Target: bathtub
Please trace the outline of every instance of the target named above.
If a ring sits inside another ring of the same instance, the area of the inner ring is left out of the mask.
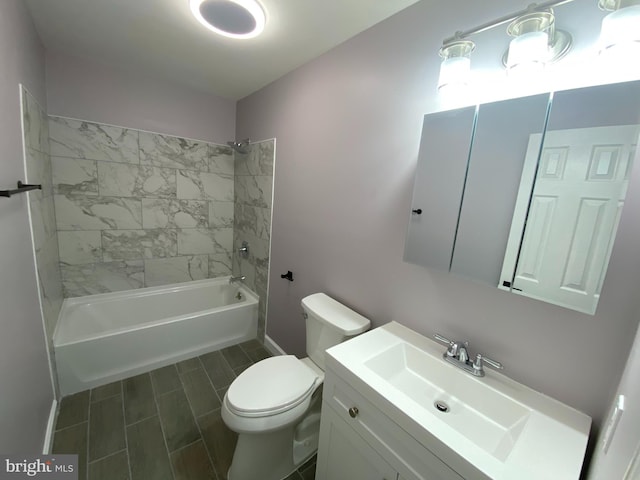
[[[229,276],[170,285],[65,299],[54,334],[53,341],[61,396],[67,395],[106,384],[257,337],[258,296],[242,284],[229,284]]]

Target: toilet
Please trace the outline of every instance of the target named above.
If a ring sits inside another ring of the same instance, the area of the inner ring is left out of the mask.
[[[249,367],[236,378],[225,395],[221,411],[223,420],[230,429],[238,433],[238,440],[228,474],[228,480],[281,480],[285,478],[316,452],[318,443],[325,350],[369,329],[369,320],[323,293],[316,293],[302,299],[303,315],[306,321],[306,350],[308,357],[299,359],[292,355],[283,355],[265,359]]]

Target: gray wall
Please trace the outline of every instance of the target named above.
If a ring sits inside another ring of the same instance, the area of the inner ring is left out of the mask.
[[[612,394],[611,403],[606,417],[611,419],[614,409],[617,405],[616,397],[620,394],[626,396],[624,413],[619,419],[619,423],[614,434],[610,439],[609,450],[605,453],[603,447],[607,430],[603,429],[598,439],[597,448],[594,449],[594,454],[589,471],[589,480],[628,478],[637,477],[638,468],[637,461],[638,435],[640,431],[640,385],[637,380],[640,373],[640,330],[636,333],[633,345],[618,387]],[[636,315],[640,321],[640,309]]]
[[[163,80],[157,76],[134,73],[88,59],[71,57],[57,52],[46,51],[46,59],[48,114],[65,117],[90,120],[96,122],[203,140],[223,144],[234,139],[235,125],[235,101],[200,92]]]
[[[289,352],[304,355],[304,323],[299,311],[301,297],[322,290],[371,318],[375,327],[394,319],[428,336],[436,331],[450,337],[470,340],[472,350],[484,352],[506,364],[505,373],[600,420],[622,371],[638,320],[634,313],[638,305],[637,286],[640,281],[640,224],[635,220],[640,212],[640,180],[635,179],[625,209],[596,316],[578,313],[403,262],[402,257],[423,115],[442,107],[435,94],[439,64],[438,49],[444,37],[525,6],[527,1],[494,0],[479,2],[453,0],[442,6],[424,0],[374,27],[239,102],[237,128],[238,137],[278,138],[278,166],[275,173],[270,287],[268,307],[267,334]],[[290,268],[297,279],[292,284],[278,277]],[[572,8],[596,8],[591,1],[576,1]],[[576,39],[593,39],[598,26]],[[592,79],[583,76],[574,83],[588,84]],[[504,43],[496,51],[496,69]]]
[[[27,207],[28,197],[23,194],[7,199],[0,199],[0,303],[0,383],[0,451],[4,453],[40,452],[53,397],[53,392],[48,367],[44,331],[40,311]],[[44,65],[44,52],[23,2],[19,0],[4,0],[0,5],[0,189],[15,188],[16,180],[24,178],[24,170],[20,108],[19,83],[23,83],[42,105],[46,104]]]

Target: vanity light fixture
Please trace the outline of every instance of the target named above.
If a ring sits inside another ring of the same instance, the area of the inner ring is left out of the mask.
[[[439,91],[447,90],[452,91],[467,87],[469,83],[471,71],[470,64],[470,56],[476,45],[471,40],[454,40],[442,46],[439,53],[442,58],[438,86]]]
[[[555,19],[551,7],[570,2],[574,0],[554,0],[530,5],[524,10],[510,14],[465,31],[458,31],[451,37],[444,40],[439,54],[443,58],[438,85],[440,91],[450,84],[467,85],[470,74],[470,55],[476,45],[468,37],[491,29],[509,22],[507,33],[515,38],[511,42],[508,50],[503,56],[503,63],[510,73],[524,73],[542,69],[547,63],[559,60],[570,50],[572,42],[570,34],[555,28]],[[462,77],[458,79],[453,78],[457,70]]]
[[[256,37],[263,31],[266,23],[266,15],[260,4],[255,0],[189,0],[192,13],[199,22],[211,31],[223,36],[236,39],[247,39]]]
[[[535,11],[519,16],[510,23],[507,29],[507,33],[515,38],[510,42],[508,50],[503,56],[503,62],[509,74],[523,75],[540,72],[549,63],[556,62],[567,54],[572,44],[572,38],[569,33],[555,28],[555,17],[551,9],[544,11]]]
[[[567,32],[556,28],[556,22],[552,7],[572,2],[574,0],[551,0],[544,2],[531,4],[524,10],[507,15],[465,31],[458,31],[451,37],[445,39],[439,52],[442,59],[438,88],[441,92],[453,85],[460,87],[468,85],[470,76],[470,55],[476,45],[468,37],[485,31],[509,22],[507,33],[514,38],[501,59],[509,74],[529,74],[539,72],[548,64],[562,59],[572,48],[572,36]],[[596,0],[600,9],[611,12],[603,19],[600,40],[600,54],[605,55],[617,65],[623,66],[637,63],[640,53],[640,0]]]
[[[599,0],[598,5],[600,9],[611,12],[603,19],[602,24],[600,38],[600,53],[608,56],[612,56],[624,62],[637,61],[638,56],[640,56],[640,0]]]

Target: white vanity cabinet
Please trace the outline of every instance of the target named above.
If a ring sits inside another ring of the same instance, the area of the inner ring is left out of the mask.
[[[316,479],[324,480],[579,480],[591,421],[588,416],[494,371],[487,371],[484,377],[475,377],[444,360],[442,346],[396,322],[392,322],[328,349],[325,356],[325,374]]]
[[[322,414],[322,424],[320,436],[322,444],[321,450],[325,452],[322,457],[328,459],[323,464],[323,468],[318,470],[315,478],[332,479],[367,480],[394,480],[398,477],[396,472],[372,447],[368,445],[340,415],[331,408],[325,408]]]
[[[451,480],[464,480],[460,476],[393,421],[354,388],[352,379],[348,382],[341,378],[331,369],[326,369],[316,476],[317,480]]]

